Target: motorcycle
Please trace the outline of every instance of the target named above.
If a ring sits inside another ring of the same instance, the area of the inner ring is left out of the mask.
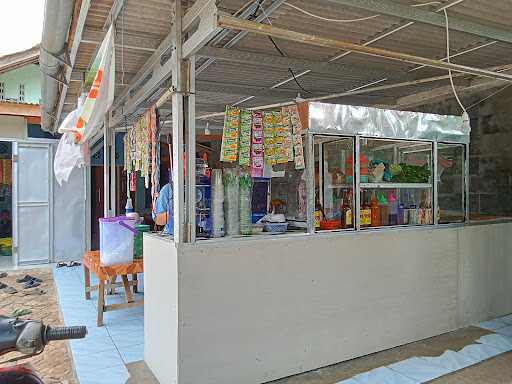
[[[31,320],[23,320],[13,317],[0,316],[0,356],[12,352],[18,352],[24,355],[4,362],[8,363],[30,358],[43,352],[45,347],[49,342],[58,340],[79,339],[83,338],[87,335],[87,330],[85,326],[60,327],[54,327],[46,325],[39,321]],[[11,367],[0,368],[0,384],[44,384],[42,380],[38,377],[35,371],[23,365],[9,366]]]

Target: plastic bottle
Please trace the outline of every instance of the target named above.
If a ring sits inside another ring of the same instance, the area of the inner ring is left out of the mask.
[[[405,219],[405,207],[403,203],[400,203],[398,207],[398,222],[397,220],[398,225],[402,225],[407,224],[407,223]]]
[[[134,211],[133,208],[133,206],[131,198],[127,198],[127,200],[125,208],[125,212],[126,214],[131,213]]]
[[[364,198],[364,192],[361,192],[361,204],[360,217],[360,221],[361,227],[370,227],[371,225],[371,209],[369,205],[367,203]]]
[[[375,191],[374,190],[372,194],[370,207],[371,209],[371,226],[374,227],[379,227],[381,224],[380,209],[378,205],[375,193]]]
[[[389,225],[398,225],[399,206],[398,201],[395,196],[393,191],[389,191],[388,194],[387,201],[388,199],[389,209]]]
[[[381,192],[378,197],[378,202],[380,210],[380,221],[382,226],[386,226],[389,225],[389,205],[386,196],[384,192]]]
[[[352,228],[353,224],[352,223],[352,211],[351,206],[350,193],[347,193],[342,200],[341,217],[341,227],[345,229],[348,228]]]

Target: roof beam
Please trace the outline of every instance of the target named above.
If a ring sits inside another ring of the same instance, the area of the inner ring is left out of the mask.
[[[380,92],[392,89],[401,88],[425,84],[449,79],[449,75],[444,75],[440,76],[437,76],[398,83],[374,86],[359,87],[352,90],[316,97],[309,98],[304,101],[314,102],[339,99],[344,103],[346,103],[346,97],[351,98],[357,95],[366,95],[375,92]],[[261,110],[274,108],[285,105],[290,105],[294,103],[294,100],[287,103],[283,103],[263,105],[247,108],[250,110]],[[224,112],[218,112],[199,116],[198,119],[206,119],[224,116]],[[502,71],[512,71],[512,65],[507,65],[505,66],[495,67],[489,68],[489,70]],[[460,77],[467,77],[463,74],[459,73],[457,74],[453,74],[453,78],[458,79],[456,84],[460,84]],[[400,98],[394,103],[386,103],[395,108],[399,107]],[[496,80],[501,84],[505,82]],[[379,100],[379,104],[384,104],[383,102]],[[402,103],[405,103],[405,99],[402,99]],[[467,86],[471,86],[470,82]]]
[[[125,32],[124,33],[120,33],[116,35],[116,47],[119,48],[125,47],[123,49],[143,51],[149,53],[154,52],[158,46],[158,42],[156,44],[154,36],[144,36],[144,34],[139,34],[135,35],[131,33]],[[86,27],[83,32],[81,40],[81,43],[97,45],[101,44],[105,34],[103,30]]]
[[[472,67],[465,66],[398,52],[377,48],[369,47],[340,40],[326,38],[314,35],[306,34],[276,27],[268,25],[240,19],[227,15],[220,15],[218,21],[219,27],[244,30],[258,34],[275,37],[306,44],[330,48],[350,50],[360,53],[373,56],[381,57],[398,61],[405,62],[462,73],[512,82],[512,75],[505,74]]]
[[[263,21],[267,17],[276,11],[284,4],[285,0],[277,0],[270,5],[267,9],[255,18],[254,21],[259,22]],[[260,2],[257,0],[237,17],[244,19],[249,19],[254,12],[257,11],[259,6],[260,6]],[[228,42],[224,44],[224,48],[229,48],[235,45],[247,35],[248,31],[241,31],[228,41]],[[215,60],[214,58],[211,58],[204,63],[200,67],[196,68],[196,76],[208,68]],[[218,43],[228,35],[230,31],[224,29],[214,41],[214,43]]]
[[[115,100],[112,109],[114,115],[111,122],[113,126],[117,125],[121,120],[123,115],[127,115],[132,113],[137,110],[139,104],[145,101],[150,96],[154,96],[155,91],[161,91],[161,85],[171,77],[171,59],[174,49],[175,36],[171,31],[159,45],[155,51],[148,59],[140,69],[129,84]],[[212,0],[197,0],[194,4],[182,18],[181,22],[182,28],[186,30],[191,28],[198,18],[201,25],[201,19],[207,11],[212,9],[215,4]],[[190,46],[190,52],[194,52],[195,46]],[[204,37],[203,31],[199,31],[202,39]],[[205,33],[208,34],[212,31],[206,30]],[[215,25],[209,25],[212,29]],[[199,42],[195,40],[195,45]]]
[[[408,109],[454,98],[453,90],[450,85],[447,85],[430,90],[402,97],[396,100],[395,108]],[[468,86],[455,86],[457,92],[459,96],[482,92],[497,87],[504,86],[504,82],[498,80],[476,79]]]
[[[358,78],[363,77],[373,77],[377,78],[389,76],[385,71],[380,70],[376,67],[371,65],[365,65],[364,68],[347,65],[335,64],[305,59],[300,59],[288,57],[243,51],[234,49],[218,48],[207,46],[201,49],[197,54],[199,56],[243,64],[283,69],[287,70],[291,68],[295,70],[304,70],[308,69],[316,73],[338,76],[341,74]],[[399,72],[393,77],[406,78],[413,78],[405,72]]]
[[[445,27],[445,19],[443,15],[409,6],[400,4],[390,0],[326,0],[332,3],[366,10],[373,13],[391,16],[411,21],[432,25],[439,27]],[[450,29],[504,42],[512,43],[512,32],[510,31],[458,18],[454,16],[450,16],[449,25],[450,23]]]

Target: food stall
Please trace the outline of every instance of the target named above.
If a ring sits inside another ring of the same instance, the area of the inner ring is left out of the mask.
[[[330,104],[310,103],[290,108],[303,124],[301,134],[305,169],[297,169],[295,160],[271,165],[265,160],[266,187],[261,188],[259,177],[247,177],[252,167],[231,160],[211,172],[211,208],[222,208],[223,217],[215,216],[210,236],[199,236],[192,243],[175,243],[172,238],[156,234],[144,234],[145,265],[145,360],[160,382],[198,383],[262,383],[450,331],[483,319],[495,310],[507,311],[511,304],[496,288],[492,278],[475,279],[484,257],[492,261],[488,268],[499,281],[506,272],[492,267],[504,255],[502,247],[481,244],[511,244],[506,238],[509,223],[490,226],[468,226],[467,201],[469,126],[461,117],[437,115]],[[264,233],[260,231],[258,215],[248,225],[246,186],[252,182],[252,191],[259,191],[252,201],[264,199],[268,202]],[[259,122],[259,113],[253,113],[253,133]],[[236,126],[227,117],[224,138],[230,127]],[[306,204],[301,218],[301,198]],[[274,231],[273,224],[285,224]]]

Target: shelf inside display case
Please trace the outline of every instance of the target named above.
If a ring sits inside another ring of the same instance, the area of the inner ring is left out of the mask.
[[[432,188],[432,184],[428,183],[399,183],[385,182],[380,183],[360,183],[360,187],[364,189],[405,189],[409,188],[414,189],[423,189]]]
[[[326,188],[331,189],[352,189],[353,187],[353,185],[351,184],[335,184],[331,185],[326,185]]]

